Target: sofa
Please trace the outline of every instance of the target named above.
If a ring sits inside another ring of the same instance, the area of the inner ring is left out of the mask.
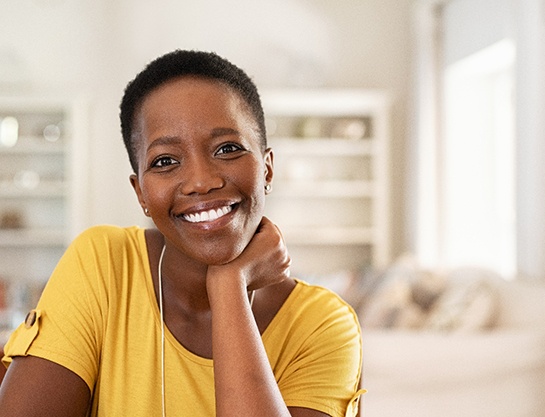
[[[409,286],[420,280],[421,288],[423,272],[416,273],[420,278],[415,280],[415,267],[397,267],[383,275],[379,285],[374,285],[374,291],[367,290],[365,303],[354,299],[354,289],[347,290],[346,295],[354,304],[363,328],[364,361],[363,370],[363,385],[368,391],[361,404],[361,417],[545,417],[545,285],[518,279],[507,281],[490,272],[472,268],[459,269],[442,275],[441,279],[429,280],[429,273],[424,275],[430,284],[428,293],[419,299],[428,301],[427,315],[414,313],[411,308],[406,308],[402,314],[392,306],[392,300],[397,297],[398,303]],[[383,296],[389,292],[395,293],[388,304]],[[398,283],[405,279],[404,292]],[[382,315],[377,313],[380,304],[382,302]],[[457,290],[452,290],[452,282],[457,284]],[[463,291],[459,288],[472,288]]]

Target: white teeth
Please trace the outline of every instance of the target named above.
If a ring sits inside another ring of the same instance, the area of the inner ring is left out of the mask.
[[[212,210],[205,211],[198,213],[187,214],[183,215],[184,219],[188,221],[193,223],[209,221],[213,221],[223,216],[232,211],[232,206],[226,206],[216,210],[212,209]]]

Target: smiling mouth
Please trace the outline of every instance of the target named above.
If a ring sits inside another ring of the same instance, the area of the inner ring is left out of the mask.
[[[213,221],[219,218],[224,216],[229,213],[233,210],[233,206],[225,206],[217,209],[213,209],[196,213],[186,214],[182,216],[185,220],[191,223],[196,223]]]

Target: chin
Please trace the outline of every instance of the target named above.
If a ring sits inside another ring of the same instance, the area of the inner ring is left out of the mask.
[[[211,245],[212,247],[207,248],[196,256],[195,257],[197,260],[207,265],[223,265],[228,263],[232,261],[238,257],[243,251],[247,244],[248,243],[239,243],[241,244],[229,245]]]

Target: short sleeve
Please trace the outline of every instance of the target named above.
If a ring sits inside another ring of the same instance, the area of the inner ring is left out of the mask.
[[[345,415],[345,417],[357,417],[358,415],[359,406],[361,401],[361,397],[367,392],[365,389],[362,389],[357,391],[351,399],[348,405]]]
[[[1,360],[7,368],[11,362],[13,356],[26,356],[29,349],[39,332],[39,328],[42,314],[41,310],[34,309],[29,312],[24,322],[13,333],[4,348],[5,351],[9,352],[9,356],[7,355]]]
[[[357,317],[352,308],[337,296],[325,289],[308,287],[294,298],[285,313],[287,317],[281,317],[292,322],[282,343],[283,356],[287,358],[285,364],[281,359],[277,367],[278,384],[287,405],[293,407],[303,407],[318,410],[335,417],[351,416],[357,408],[362,391],[358,393],[362,366],[362,350],[361,331]]]
[[[95,229],[83,233],[71,244],[59,262],[48,282],[38,303],[37,308],[30,313],[30,317],[36,317],[31,325],[28,317],[12,334],[4,348],[5,355],[2,361],[6,364],[11,363],[13,357],[30,355],[46,359],[61,365],[79,375],[92,390],[97,376],[100,351],[103,306],[107,304],[106,292],[101,284],[108,269],[107,265],[102,265],[100,259],[108,259],[96,237],[101,235],[101,229]]]

